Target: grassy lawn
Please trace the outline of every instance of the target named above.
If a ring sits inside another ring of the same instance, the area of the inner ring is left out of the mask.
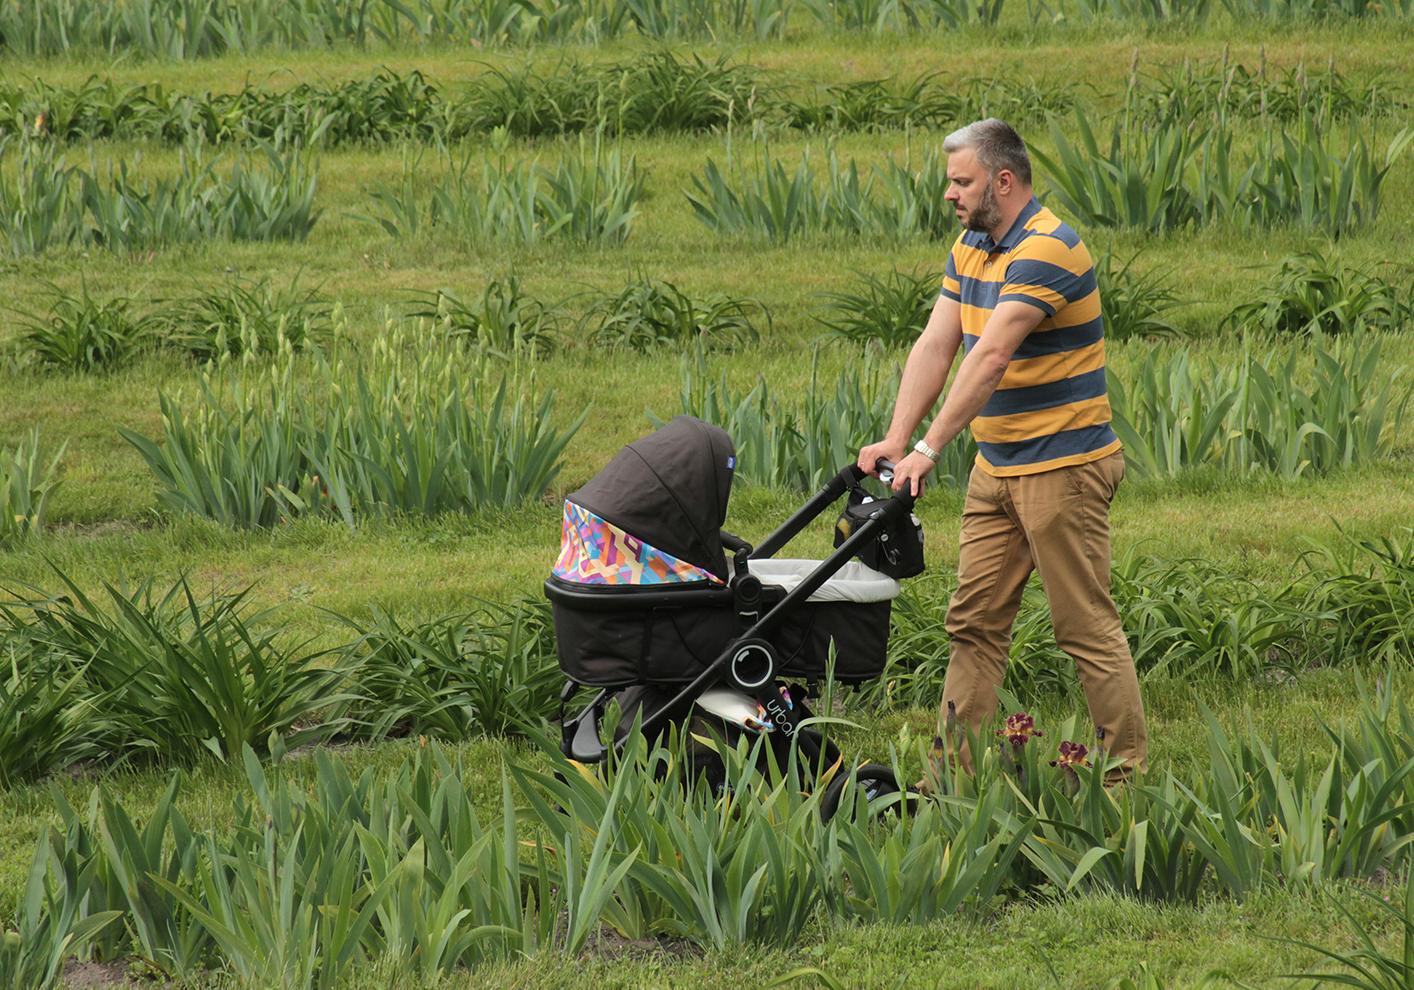
[[[568,328],[596,290],[617,290],[633,277],[665,278],[687,292],[751,296],[770,310],[771,328],[758,342],[707,355],[707,368],[744,392],[760,378],[782,402],[795,402],[815,374],[825,383],[866,361],[891,376],[905,352],[865,352],[822,335],[823,294],[846,289],[857,273],[942,270],[948,243],[810,237],[782,246],[716,235],[698,221],[684,195],[709,159],[749,161],[764,151],[792,168],[800,157],[914,161],[940,144],[942,133],[924,130],[809,135],[776,127],[753,137],[748,126],[726,133],[632,136],[617,143],[647,171],[645,200],[623,247],[479,245],[444,228],[397,240],[363,218],[376,210],[372,192],[411,169],[424,187],[452,167],[433,147],[341,147],[317,151],[319,220],[304,243],[206,243],[134,253],[74,249],[0,260],[0,452],[38,429],[49,450],[67,445],[43,535],[0,548],[0,589],[57,591],[60,572],[85,589],[188,577],[197,593],[250,588],[254,605],[278,607],[283,639],[332,647],[348,636],[335,614],[361,615],[374,606],[413,621],[464,608],[473,600],[536,597],[557,552],[561,497],[595,474],[621,446],[679,410],[684,357],[668,349],[636,354],[596,347],[574,328],[533,369],[536,390],[554,389],[557,424],[589,411],[544,499],[507,511],[366,520],[357,528],[305,518],[267,530],[237,530],[163,508],[152,473],[117,428],[160,436],[159,393],[192,398],[205,371],[171,350],[145,353],[123,369],[80,375],[42,371],[13,357],[28,314],[45,313],[57,292],[129,297],[139,309],[238,277],[313,286],[340,305],[337,349],[364,354],[403,316],[414,293],[446,288],[472,299],[489,280],[516,273],[529,294],[562,307]],[[703,952],[684,943],[595,938],[582,958],[547,954],[448,977],[445,987],[761,987],[794,972],[800,984],[857,987],[1104,987],[1153,973],[1156,987],[1291,986],[1284,976],[1317,965],[1314,956],[1275,937],[1352,947],[1333,897],[1272,884],[1242,902],[1214,895],[1193,906],[1156,906],[1105,894],[1016,899],[981,917],[923,925],[813,926],[798,946]],[[782,92],[807,93],[821,85],[938,71],[943,80],[1020,75],[1042,88],[1066,88],[1097,120],[1120,110],[1134,64],[1145,74],[1232,62],[1277,73],[1297,66],[1376,81],[1414,101],[1405,22],[1270,28],[1222,21],[1198,28],[1066,25],[1039,32],[1014,7],[997,28],[884,39],[805,33],[782,40],[678,47],[757,66]],[[1274,592],[1298,574],[1303,553],[1318,545],[1399,535],[1414,525],[1414,449],[1407,418],[1387,457],[1315,477],[1240,476],[1201,468],[1176,478],[1127,480],[1113,508],[1115,553],[1206,560]],[[1081,227],[1093,253],[1137,254],[1136,271],[1162,273],[1182,303],[1169,317],[1182,337],[1111,343],[1109,373],[1124,380],[1150,355],[1185,353],[1215,369],[1238,359],[1243,344],[1222,321],[1233,305],[1261,291],[1280,258],[1313,248],[1409,287],[1414,246],[1414,155],[1391,167],[1377,221],[1337,241],[1296,228],[1251,229],[1233,221],[1162,235]],[[91,76],[197,94],[366,79],[379,70],[418,71],[450,94],[496,68],[636,60],[651,47],[625,42],[510,52],[444,46],[260,54],[181,63],[77,57],[38,62],[5,57],[0,78],[74,87]],[[1209,765],[1203,706],[1225,725],[1273,739],[1286,756],[1329,757],[1323,727],[1354,721],[1377,667],[1349,663],[1283,677],[1197,681],[1153,677],[1145,682],[1154,769],[1194,779]],[[98,762],[0,792],[0,918],[11,928],[40,831],[55,821],[54,794],[82,809],[100,783],[139,818],[159,801],[172,769]],[[935,713],[928,707],[869,711],[845,701],[845,752],[875,758],[934,735]],[[180,807],[194,827],[228,828],[247,783],[241,768],[201,759],[185,770]],[[544,758],[525,742],[480,738],[446,743],[473,771],[477,806],[495,816],[506,764],[541,765]],[[101,170],[122,161],[143,178],[174,174],[181,154],[170,145],[122,140],[64,148],[68,163]],[[961,493],[942,486],[920,502],[930,569],[955,569]],[[802,501],[800,493],[739,484],[729,526],[747,538],[762,537]],[[415,741],[330,747],[351,770],[393,774]],[[1079,687],[1026,698],[1040,725],[1085,718]],[[1414,327],[1384,340],[1380,371],[1407,384],[1414,378]],[[579,148],[575,140],[510,140],[499,154],[553,161]],[[1364,122],[1379,154],[1410,117],[1405,113]],[[349,982],[358,988],[416,986],[404,973],[372,971]],[[800,557],[829,550],[829,518],[800,538]],[[1395,933],[1356,898],[1342,898],[1392,946]],[[1048,126],[1032,121],[1022,132],[1038,149],[1054,149]],[[305,750],[287,759],[288,772],[313,779],[313,755]],[[450,156],[493,154],[486,138],[471,138]],[[1305,354],[1309,340],[1254,344]],[[222,148],[218,172],[241,152]]]
[[[1243,902],[1211,896],[1196,906],[1160,906],[1097,893],[1016,901],[981,919],[912,925],[816,926],[799,945],[785,950],[751,947],[727,952],[698,950],[683,942],[626,942],[607,934],[592,942],[583,958],[542,957],[447,978],[440,986],[574,987],[679,985],[688,982],[723,988],[770,980],[800,969],[815,969],[842,986],[1006,987],[1024,978],[1045,986],[1105,986],[1142,975],[1142,964],[1168,987],[1208,986],[1289,986],[1280,976],[1314,967],[1312,953],[1273,938],[1290,938],[1348,949],[1355,946],[1331,897],[1307,890],[1276,887],[1258,892]],[[1327,671],[1287,684],[1202,685],[1153,679],[1145,684],[1155,770],[1200,775],[1207,763],[1207,738],[1199,708],[1206,705],[1233,732],[1251,731],[1272,741],[1287,758],[1325,753],[1322,725],[1337,726],[1359,714],[1360,697],[1354,672]],[[0,880],[9,904],[23,887],[36,830],[52,820],[55,792],[82,810],[96,782],[106,786],[138,821],[150,811],[168,785],[169,772],[157,769],[108,773],[96,766],[46,783],[11,789],[0,804],[7,825],[0,849]],[[240,768],[203,763],[185,773],[179,805],[193,828],[227,829],[232,819],[231,800],[248,790]],[[544,765],[538,753],[526,744],[477,741],[449,747],[448,755],[473,769],[471,796],[482,814],[497,815],[503,762],[532,767]],[[920,709],[897,711],[880,719],[848,706],[845,715],[859,720],[840,740],[845,753],[878,758],[892,745],[907,748],[933,731],[935,713]],[[391,742],[372,746],[338,747],[331,752],[354,773],[392,774],[416,747],[412,742]],[[1082,699],[1050,697],[1033,707],[1039,725],[1050,727],[1084,712]],[[289,757],[283,772],[313,784],[315,766],[308,752]],[[423,985],[387,971],[348,984],[363,987]],[[1387,925],[1367,906],[1345,899],[1363,922],[1392,937]],[[814,976],[801,975],[800,985],[820,985]]]

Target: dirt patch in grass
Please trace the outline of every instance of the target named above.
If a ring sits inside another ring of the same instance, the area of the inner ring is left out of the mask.
[[[69,962],[64,968],[61,978],[61,985],[69,990],[120,990],[156,987],[160,985],[144,981],[140,982],[133,979],[130,972],[130,961],[123,959],[104,962]]]
[[[655,957],[671,959],[696,958],[703,956],[702,949],[686,939],[665,938],[628,939],[607,927],[602,927],[588,939],[583,954],[593,958],[609,961],[645,959]]]

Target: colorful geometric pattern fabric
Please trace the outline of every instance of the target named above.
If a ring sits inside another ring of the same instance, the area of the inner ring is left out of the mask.
[[[561,550],[552,573],[556,577],[573,583],[596,585],[653,585],[705,581],[718,584],[725,583],[707,570],[674,557],[643,542],[575,503],[565,501]]]

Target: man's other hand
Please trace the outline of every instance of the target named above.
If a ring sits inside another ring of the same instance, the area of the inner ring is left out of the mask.
[[[883,459],[895,464],[901,460],[905,451],[905,444],[901,442],[894,442],[886,439],[864,447],[858,455],[857,466],[868,475],[877,476],[876,466],[878,461]]]
[[[911,495],[915,498],[921,494],[925,480],[931,473],[936,465],[930,458],[920,453],[914,452],[909,454],[896,464],[892,486],[893,491],[900,491],[907,483]]]

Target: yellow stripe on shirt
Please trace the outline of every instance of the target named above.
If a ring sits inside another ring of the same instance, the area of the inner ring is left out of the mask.
[[[1055,433],[1063,429],[1072,429],[1110,422],[1112,413],[1106,395],[1041,410],[996,417],[977,417],[971,422],[975,439],[993,443],[1004,443],[1030,439]]]
[[[1000,384],[999,389],[1027,387],[1071,377],[1105,367],[1104,339],[1083,348],[1021,360],[1014,360],[1010,363]]]

